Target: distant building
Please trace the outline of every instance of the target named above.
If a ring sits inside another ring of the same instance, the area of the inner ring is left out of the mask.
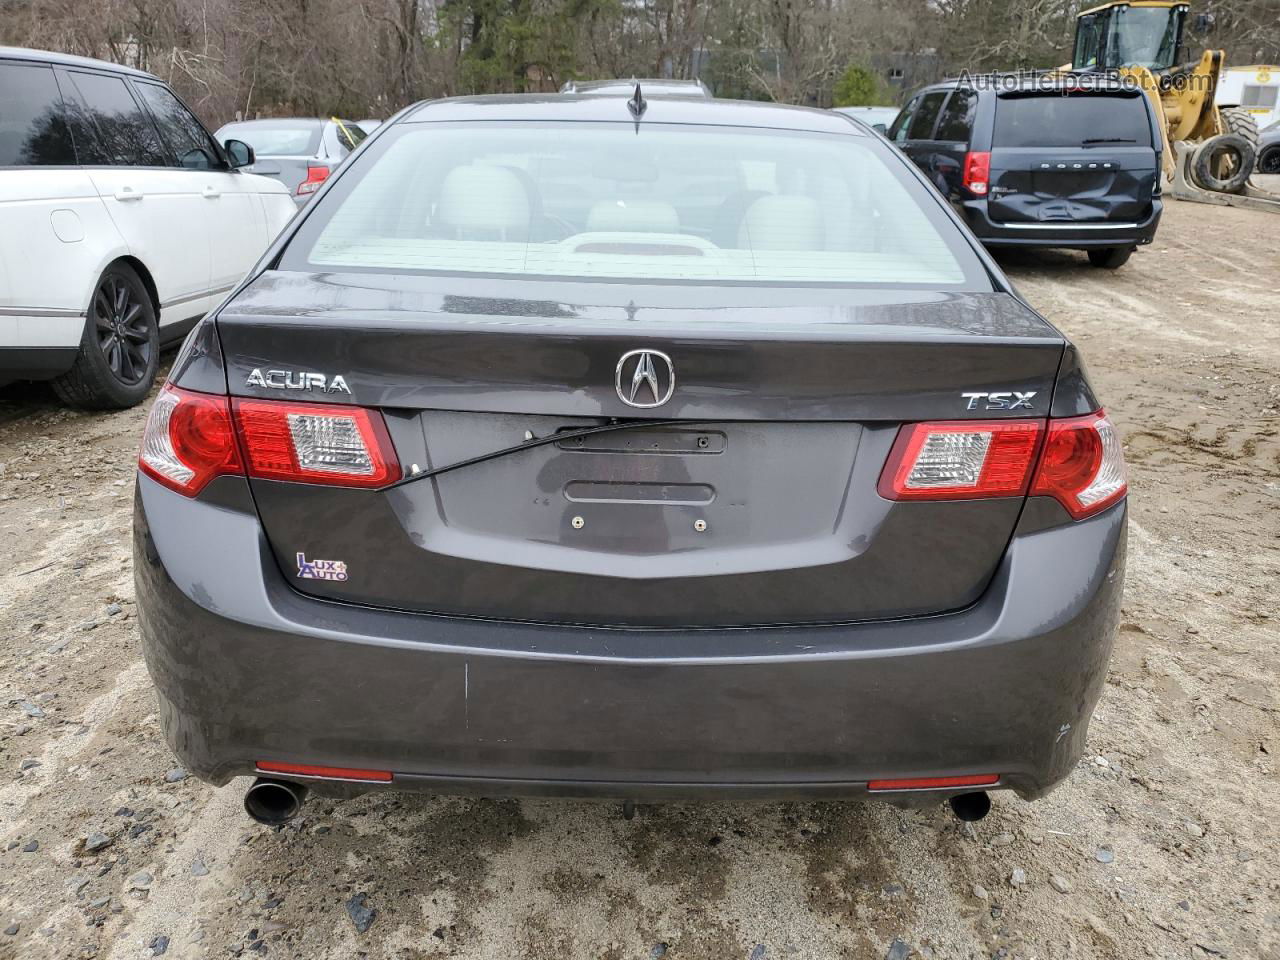
[[[936,49],[928,48],[918,52],[890,52],[871,55],[871,66],[893,92],[898,102],[902,102],[909,92],[944,78],[944,66]]]

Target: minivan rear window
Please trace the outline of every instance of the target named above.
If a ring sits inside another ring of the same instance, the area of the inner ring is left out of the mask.
[[[592,123],[403,123],[358,157],[307,218],[283,260],[284,269],[461,273],[639,281],[903,284],[953,288],[969,283],[985,289],[983,269],[933,197],[911,178],[898,158],[869,137],[692,125]]]
[[[997,98],[993,147],[1076,147],[1092,144],[1151,146],[1151,128],[1142,94],[1058,93],[1043,93],[1003,95]]]
[[[8,62],[0,62],[0,166],[53,165],[74,165],[76,160],[65,122],[59,90],[52,70],[46,66]]]

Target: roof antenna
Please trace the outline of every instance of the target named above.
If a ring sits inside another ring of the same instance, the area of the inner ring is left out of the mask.
[[[638,121],[643,115],[647,108],[647,101],[643,98],[639,81],[635,86],[634,94],[627,102],[628,108],[634,119]]]

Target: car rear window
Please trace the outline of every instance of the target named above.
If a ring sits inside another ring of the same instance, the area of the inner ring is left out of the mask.
[[[260,123],[244,124],[229,124],[219,131],[219,140],[235,139],[250,144],[257,156],[313,156],[317,155],[324,124],[319,121],[303,124],[295,123],[272,125]]]
[[[59,91],[52,71],[48,66],[0,62],[0,166],[51,165],[74,165],[76,160],[66,125]]]
[[[423,271],[646,281],[903,284],[990,290],[989,281],[959,231],[896,155],[870,137],[689,125],[593,123],[404,123],[355,160],[307,218],[283,259],[285,269],[368,271]]]
[[[1151,145],[1151,130],[1142,94],[1054,93],[1005,95],[997,98],[993,143],[994,147],[1063,147],[1099,143]]]
[[[327,142],[337,146],[339,155],[344,156],[359,145],[369,135],[354,121],[341,119],[334,116],[331,121],[332,140]]]

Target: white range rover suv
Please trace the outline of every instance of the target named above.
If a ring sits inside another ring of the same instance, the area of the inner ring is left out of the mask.
[[[161,347],[178,340],[240,280],[298,208],[284,186],[274,180],[240,171],[255,160],[250,147],[233,139],[221,146],[161,80],[142,72],[96,60],[32,50],[0,47],[0,382],[49,378],[62,400],[85,409],[134,406],[146,396],[155,376]]]

